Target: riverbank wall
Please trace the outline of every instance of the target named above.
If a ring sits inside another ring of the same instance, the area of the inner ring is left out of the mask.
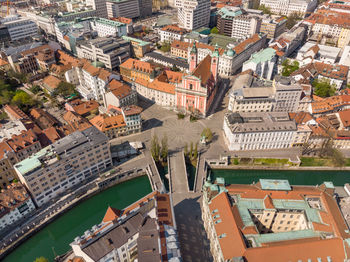
[[[21,237],[16,240],[13,244],[9,246],[5,249],[1,250],[0,261],[6,257],[6,256],[12,252],[19,246],[31,237],[37,233],[52,222],[70,210],[86,200],[96,195],[109,188],[135,178],[142,176],[147,175],[147,171],[143,169],[141,173],[138,169],[135,169],[118,174],[114,175],[112,180],[100,187],[98,183],[103,182],[103,179],[99,179],[96,183],[96,187],[88,191],[83,195],[77,197],[75,201],[71,202],[68,206],[64,207],[61,211],[55,214],[31,230],[26,233]],[[113,177],[107,177],[108,180]]]

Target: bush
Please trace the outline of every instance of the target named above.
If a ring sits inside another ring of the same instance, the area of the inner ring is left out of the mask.
[[[185,117],[185,115],[181,113],[178,113],[177,115],[178,119],[184,119]]]
[[[35,85],[31,87],[30,90],[31,92],[35,94],[39,93],[42,89],[39,87],[41,86]]]
[[[190,122],[194,122],[197,121],[197,117],[193,115],[191,115],[190,118]]]
[[[236,157],[233,162],[234,165],[238,165],[239,163],[239,161]]]

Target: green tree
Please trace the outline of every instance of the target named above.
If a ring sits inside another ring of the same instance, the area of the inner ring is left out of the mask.
[[[211,142],[213,137],[213,136],[212,132],[210,128],[206,128],[202,131],[201,136],[204,136],[205,137],[207,142]]]
[[[35,94],[39,93],[42,89],[41,88],[41,87],[37,85],[33,85],[30,89],[31,92]]]
[[[153,158],[155,161],[159,161],[160,153],[160,147],[158,139],[159,138],[155,135],[154,135],[151,141],[151,154]]]
[[[210,32],[212,34],[219,34],[219,31],[217,27],[213,27]]]
[[[43,257],[39,257],[37,258],[32,262],[49,262],[49,260],[47,258]]]
[[[166,160],[168,156],[168,140],[166,135],[164,135],[161,141],[161,154],[160,152],[161,158],[164,160],[162,161],[166,161]]]
[[[330,84],[330,80],[326,79],[322,78],[324,79],[315,79],[312,83],[313,88],[314,86],[314,94],[321,97],[329,97],[334,95],[336,91],[336,90],[335,86]]]
[[[289,29],[291,29],[298,21],[302,19],[302,17],[296,12],[294,12],[290,14],[287,18],[286,27]]]
[[[193,159],[197,159],[198,157],[198,141],[195,145],[194,149],[193,158]]]
[[[75,88],[75,85],[74,85],[70,83],[65,82],[61,82],[56,89],[54,95],[61,95],[65,97],[75,94],[77,95],[78,94]]]
[[[164,42],[161,47],[160,50],[163,52],[169,52],[171,47],[170,44],[171,43],[165,42]]]
[[[8,119],[8,114],[7,116],[6,112],[1,112],[0,115],[0,121],[6,119]]]
[[[265,14],[271,15],[272,13],[270,8],[265,6],[266,5],[261,5],[258,7],[258,10],[264,11],[262,12]]]
[[[30,95],[25,92],[21,90],[17,90],[11,101],[11,103],[12,103],[16,105],[20,108],[25,111],[29,111],[29,109],[36,105],[36,101],[32,99]]]
[[[282,65],[283,67],[282,72],[282,76],[289,76],[295,71],[299,69],[299,62],[297,61],[293,61],[293,64],[292,62],[291,64],[289,59],[287,59],[283,61]]]
[[[258,9],[260,5],[260,1],[258,0],[253,0],[252,3],[252,9],[253,9],[257,10]]]

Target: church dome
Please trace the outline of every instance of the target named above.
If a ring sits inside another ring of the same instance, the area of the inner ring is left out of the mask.
[[[226,53],[228,56],[233,57],[235,53],[235,51],[231,49],[229,49]]]

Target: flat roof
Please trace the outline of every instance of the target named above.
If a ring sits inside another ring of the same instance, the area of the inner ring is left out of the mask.
[[[289,180],[283,180],[265,179],[260,179],[261,189],[264,190],[269,190],[286,191],[290,191],[291,189],[291,187],[288,181]]]

